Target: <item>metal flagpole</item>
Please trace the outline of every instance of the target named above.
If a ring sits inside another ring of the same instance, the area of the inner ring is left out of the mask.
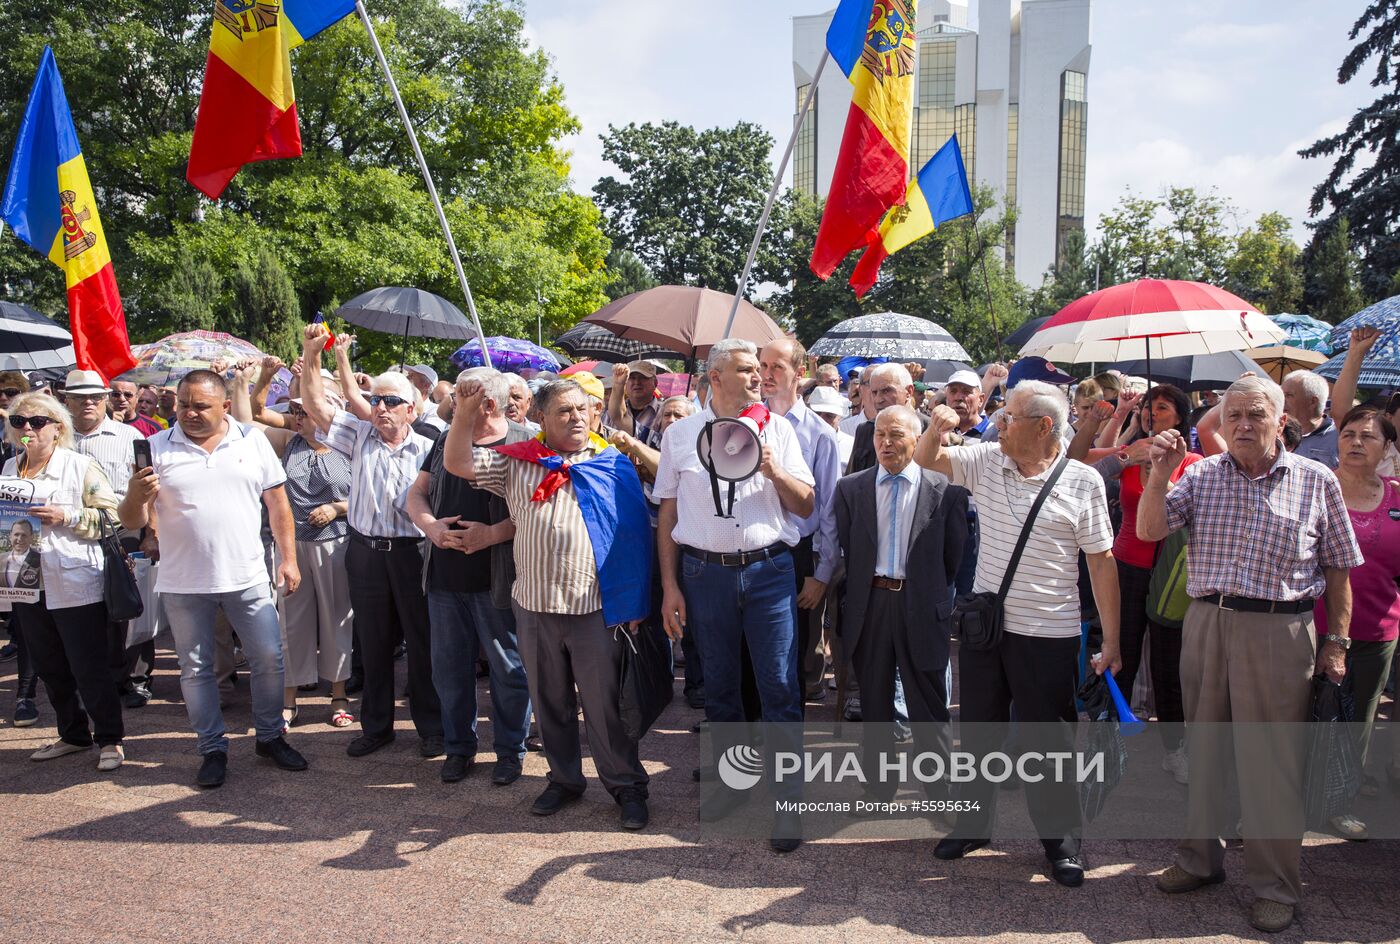
[[[821,75],[830,56],[829,51],[825,49],[809,85],[808,92],[794,123],[793,129],[776,172],[746,260],[730,310],[723,337],[728,338],[749,279],[753,265],[784,175],[794,148],[797,136],[816,93]]]
[[[407,112],[363,1],[356,0],[356,10],[365,28],[404,126],[421,173],[435,210],[467,305],[469,317],[476,332],[485,366],[492,366],[490,355],[474,302],[454,240],[438,194],[419,144],[414,127]]]

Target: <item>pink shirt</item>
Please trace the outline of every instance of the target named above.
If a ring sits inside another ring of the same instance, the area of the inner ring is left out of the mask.
[[[1364,559],[1364,564],[1349,571],[1353,602],[1350,635],[1357,641],[1389,641],[1400,635],[1400,590],[1395,582],[1400,573],[1400,488],[1395,481],[1386,481],[1382,500],[1375,510],[1368,512],[1347,510]],[[1315,625],[1319,636],[1328,632],[1324,600],[1319,600],[1315,608]]]
[[[1113,556],[1115,560],[1143,569],[1150,569],[1154,566],[1158,542],[1145,542],[1138,538],[1136,532],[1136,518],[1138,506],[1144,491],[1140,466],[1129,466],[1122,471],[1120,478],[1120,503],[1122,510],[1122,524],[1113,547]],[[1177,482],[1188,467],[1204,457],[1194,453],[1188,453],[1170,477],[1170,482]]]

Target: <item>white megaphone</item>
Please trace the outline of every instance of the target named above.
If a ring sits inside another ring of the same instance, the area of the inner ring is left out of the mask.
[[[702,466],[717,479],[730,482],[742,482],[753,476],[758,470],[762,460],[762,446],[760,435],[769,420],[769,411],[762,403],[754,403],[747,407],[736,418],[719,417],[704,426],[697,441],[697,453]]]

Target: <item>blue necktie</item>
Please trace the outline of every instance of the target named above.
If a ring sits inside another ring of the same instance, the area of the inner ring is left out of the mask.
[[[888,476],[885,483],[891,486],[890,526],[887,542],[887,575],[893,577],[896,571],[898,547],[900,494],[900,487],[903,480],[901,476]]]

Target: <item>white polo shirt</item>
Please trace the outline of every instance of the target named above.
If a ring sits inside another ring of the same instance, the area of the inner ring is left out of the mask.
[[[716,417],[709,407],[670,425],[663,436],[660,462],[652,493],[654,500],[677,498],[678,522],[671,536],[679,544],[713,552],[728,553],[761,549],[780,541],[792,546],[798,542],[800,521],[782,509],[776,485],[760,472],[736,485],[732,519],[717,516],[709,474],[701,464],[695,446],[705,424]],[[808,485],[814,485],[814,477],[802,455],[799,441],[787,418],[773,413],[760,436],[762,442],[773,449],[777,463],[791,476]],[[728,483],[720,481],[721,502],[727,505]]]
[[[1111,549],[1113,542],[1102,477],[1083,463],[1071,460],[1039,511],[1005,600],[1005,628],[1008,632],[1035,637],[1078,637],[1080,633],[1080,603],[1078,591],[1078,552],[1100,553]],[[969,489],[978,511],[979,544],[974,592],[998,592],[1025,519],[1051,470],[1027,480],[997,442],[945,448],[943,452],[952,465],[951,483]]]
[[[262,492],[285,483],[285,471],[267,439],[253,428],[228,419],[226,434],[211,454],[190,441],[178,425],[150,437],[154,468],[161,482],[155,504],[161,556],[157,574],[156,592],[181,593],[220,593],[241,590],[269,581],[260,530]]]

